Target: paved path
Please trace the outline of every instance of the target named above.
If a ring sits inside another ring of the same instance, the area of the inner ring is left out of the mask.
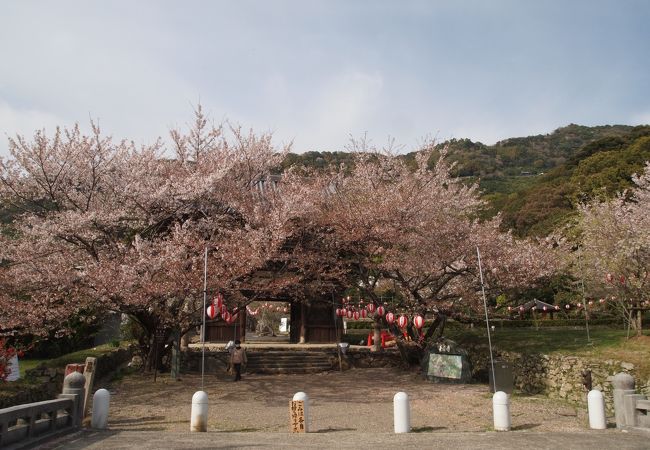
[[[382,448],[471,449],[618,449],[650,449],[650,432],[637,431],[623,432],[612,429],[603,431],[560,433],[517,432],[501,433],[492,432],[471,433],[424,432],[397,435],[389,432],[377,433],[362,433],[346,431],[336,431],[325,433],[296,434],[282,433],[228,433],[218,432],[200,433],[133,431],[83,431],[51,443],[43,448],[52,450],[93,449],[211,449],[240,448],[299,449],[308,448],[331,449],[378,449]]]

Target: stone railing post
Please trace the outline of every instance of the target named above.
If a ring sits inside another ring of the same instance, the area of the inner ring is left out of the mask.
[[[625,406],[625,395],[635,394],[635,381],[633,377],[626,373],[618,373],[613,377],[612,382],[614,389],[613,394],[616,425],[617,429],[622,429],[627,425],[626,421]]]
[[[84,401],[85,393],[85,386],[86,380],[83,374],[76,372],[72,372],[65,377],[63,385],[63,391],[59,398],[73,398],[74,404],[72,422],[73,426],[77,428],[81,426],[83,418]]]

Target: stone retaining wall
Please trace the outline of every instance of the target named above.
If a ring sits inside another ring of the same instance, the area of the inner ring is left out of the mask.
[[[523,354],[512,352],[497,351],[494,358],[510,362],[512,366],[515,388],[518,392],[526,394],[536,394],[540,393],[586,407],[586,397],[587,391],[583,384],[583,371],[591,370],[592,388],[601,390],[604,395],[608,411],[613,411],[612,385],[609,378],[620,372],[629,373],[636,378],[638,391],[650,395],[650,380],[639,380],[633,364],[614,360],[600,360],[584,357],[561,355]],[[473,376],[482,381],[487,381],[487,377],[489,365],[489,353],[486,347],[470,349],[470,360],[473,366]]]

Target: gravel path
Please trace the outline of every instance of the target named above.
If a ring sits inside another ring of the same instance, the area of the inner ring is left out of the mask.
[[[432,384],[413,373],[388,368],[383,369],[355,369],[344,372],[302,375],[244,375],[243,381],[235,383],[228,379],[211,375],[205,377],[205,389],[210,399],[208,431],[251,432],[287,432],[289,423],[288,404],[295,392],[305,391],[311,399],[312,432],[335,432],[393,433],[393,395],[400,390],[408,393],[411,403],[411,422],[414,432],[488,431],[492,426],[491,397],[486,386],[481,384],[459,385]],[[192,396],[201,386],[201,375],[184,375],[183,381],[173,381],[163,374],[154,384],[151,376],[133,375],[112,386],[114,393],[111,399],[109,426],[112,431],[188,431]],[[514,431],[585,431],[587,423],[586,412],[541,396],[515,396],[511,400],[512,423]]]

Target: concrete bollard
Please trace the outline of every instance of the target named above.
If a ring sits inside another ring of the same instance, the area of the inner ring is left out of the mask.
[[[612,382],[614,389],[613,395],[614,399],[614,405],[616,426],[619,430],[626,426],[625,413],[625,400],[624,402],[625,395],[635,394],[635,382],[633,377],[626,373],[619,373],[613,377]]]
[[[591,429],[606,429],[607,425],[606,418],[604,397],[601,391],[597,390],[591,390],[588,394],[587,398],[588,402],[588,407],[589,425]]]
[[[110,399],[110,394],[108,390],[104,389],[97,390],[93,396],[92,411],[91,427],[97,429],[106,429],[108,420]]]
[[[309,403],[309,399],[308,395],[304,392],[297,392],[292,399],[294,401],[303,401],[304,405],[304,416],[305,432],[310,432],[311,424],[311,420]]]
[[[84,402],[85,386],[86,380],[83,374],[76,371],[69,373],[64,379],[62,393],[59,397],[64,398],[72,398],[74,401],[74,412],[73,423],[75,427],[80,427],[82,423]]]
[[[192,398],[190,432],[207,432],[208,410],[208,396],[206,392],[202,391],[196,391]]]
[[[494,429],[497,431],[510,431],[511,427],[511,419],[509,401],[508,395],[502,391],[496,391],[493,396],[493,413]]]
[[[394,433],[408,433],[411,431],[410,420],[410,411],[408,395],[404,392],[397,392],[394,397]]]

